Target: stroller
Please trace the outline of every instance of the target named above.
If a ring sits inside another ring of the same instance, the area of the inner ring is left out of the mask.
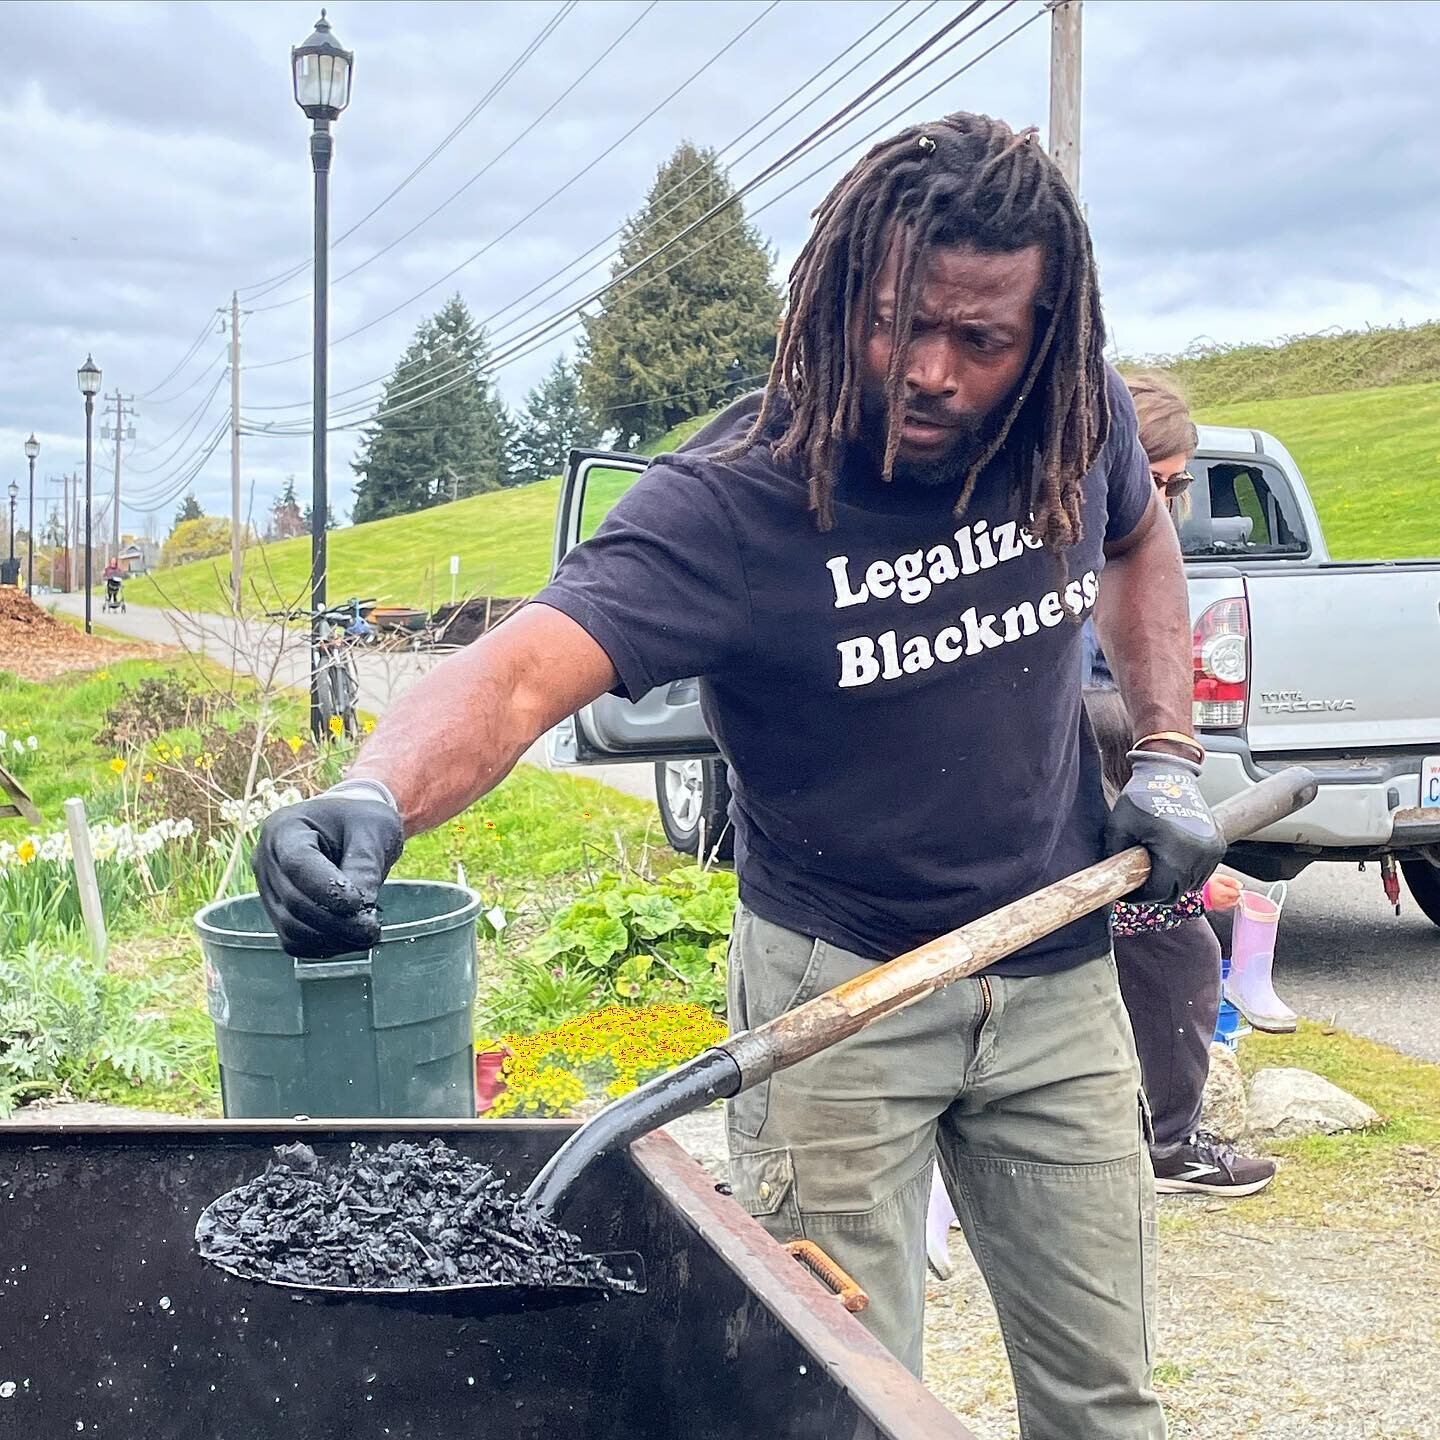
[[[123,580],[120,574],[106,574],[105,579],[105,599],[102,607],[105,612],[126,613],[126,606],[123,591]]]

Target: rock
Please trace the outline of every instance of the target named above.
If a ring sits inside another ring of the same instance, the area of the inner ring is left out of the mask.
[[[1362,1129],[1379,1121],[1381,1117],[1372,1108],[1320,1076],[1302,1069],[1277,1067],[1259,1070],[1252,1081],[1249,1098],[1249,1134],[1270,1139],[1278,1139]]]
[[[1210,1048],[1210,1066],[1204,1089],[1202,1104],[1201,1129],[1231,1140],[1244,1135],[1247,1124],[1247,1102],[1243,1075],[1233,1052],[1223,1044],[1213,1043]]]

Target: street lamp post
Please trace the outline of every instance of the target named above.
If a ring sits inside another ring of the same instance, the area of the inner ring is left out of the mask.
[[[94,399],[101,389],[102,373],[88,354],[87,360],[77,373],[79,389],[84,397],[86,423],[85,446],[85,478],[84,537],[85,549],[84,572],[84,613],[86,634],[92,633],[92,543],[91,520],[93,470],[93,423]]]
[[[24,445],[24,452],[28,460],[29,469],[28,516],[28,531],[26,585],[27,596],[33,594],[34,533],[34,495],[35,465],[40,449],[39,444],[33,432]]]
[[[9,574],[14,576],[16,585],[18,589],[18,566],[15,556],[16,506],[19,489],[18,482],[12,479],[8,487],[10,519],[9,540]]]
[[[326,539],[328,514],[327,437],[328,413],[328,183],[333,147],[330,127],[349,103],[354,54],[338,45],[323,9],[312,34],[303,44],[291,49],[295,101],[313,123],[310,145],[314,182],[312,494],[311,517],[312,561],[312,624],[317,624],[326,604]],[[323,738],[318,688],[317,647],[311,645],[310,724],[316,737]]]

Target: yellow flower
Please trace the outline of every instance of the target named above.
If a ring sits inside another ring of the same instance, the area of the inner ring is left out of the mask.
[[[114,757],[109,763],[111,769],[117,774],[123,774],[127,768],[127,764],[126,760],[120,757]]]
[[[337,738],[343,733],[343,721],[340,716],[333,714],[328,719],[327,723],[330,733]]]
[[[143,775],[144,782],[153,782],[155,778],[153,771],[147,771]]]
[[[303,741],[299,735],[293,734],[287,737],[286,742],[291,749],[293,753],[298,753],[302,747]]]
[[[31,839],[27,838],[18,844],[16,853],[22,864],[28,864],[34,859],[37,852],[37,848]]]
[[[105,668],[97,672],[96,679],[103,681],[109,679],[109,672]]]
[[[362,728],[365,734],[372,733],[375,727],[375,721],[372,719],[366,719],[363,723]]]

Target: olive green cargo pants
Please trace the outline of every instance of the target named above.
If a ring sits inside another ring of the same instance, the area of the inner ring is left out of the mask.
[[[861,1320],[913,1372],[921,1372],[925,1270],[924,1226],[932,1171],[937,1152],[952,1202],[995,1303],[1015,1382],[1024,1440],[1163,1440],[1166,1425],[1151,1385],[1155,1285],[1155,1203],[1137,1058],[1111,955],[1063,973],[1031,978],[989,977],[960,981],[734,1098],[727,1115],[734,1195],[777,1239],[810,1238],[827,1250],[871,1295]],[[867,970],[873,962],[765,921],[741,906],[731,944],[729,999],[732,1028],[751,1027]]]

